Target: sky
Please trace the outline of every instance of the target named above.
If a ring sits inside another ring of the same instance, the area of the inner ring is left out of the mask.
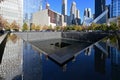
[[[68,11],[67,10],[68,15],[70,15],[70,11],[71,3],[74,1],[76,2],[77,9],[81,10],[80,11],[80,15],[81,19],[83,19],[83,15],[85,7],[86,8],[91,8],[92,12],[93,15],[94,11],[94,1],[96,0],[69,0],[67,1],[68,3],[68,7],[67,5]],[[37,11],[39,9],[39,5],[40,1],[39,3],[40,0],[24,0],[24,4],[26,5],[26,3],[28,7],[29,6],[27,9],[23,8],[25,9],[24,12],[25,14],[26,12],[31,13]],[[46,0],[50,5],[50,8],[55,11],[59,13],[61,13],[62,8],[61,10],[62,6],[62,0]],[[109,4],[111,3],[111,0],[106,0],[106,3]],[[45,0],[44,1],[43,3],[43,7],[45,10]]]

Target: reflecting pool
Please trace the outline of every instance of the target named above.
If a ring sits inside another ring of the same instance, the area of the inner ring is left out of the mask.
[[[87,48],[79,54],[74,56],[72,59],[63,65],[60,65],[55,62],[48,57],[47,55],[43,54],[29,43],[16,36],[15,34],[9,34],[6,43],[2,45],[5,45],[4,50],[4,52],[0,54],[3,54],[1,58],[0,69],[0,80],[120,80],[120,38],[116,36],[111,36],[107,37],[96,43],[92,44]],[[66,44],[64,45],[68,45],[70,44]],[[58,43],[55,44],[58,45]]]

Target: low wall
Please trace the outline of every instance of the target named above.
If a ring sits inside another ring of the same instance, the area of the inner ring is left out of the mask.
[[[62,35],[63,38],[66,38],[79,40],[85,42],[95,42],[103,38],[109,34],[104,33],[92,32],[63,32]]]
[[[54,39],[63,38],[73,39],[82,41],[87,42],[95,42],[105,37],[106,36],[108,35],[104,33],[90,32],[61,32],[63,33],[59,32],[17,32],[14,34],[16,34],[20,37],[27,41],[39,40],[43,41],[42,40]]]
[[[27,41],[40,40],[45,40],[52,39],[56,39],[61,38],[61,32],[16,32],[14,33],[23,39]]]

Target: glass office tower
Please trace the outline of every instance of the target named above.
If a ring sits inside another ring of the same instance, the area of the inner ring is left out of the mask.
[[[111,16],[114,17],[120,16],[120,0],[112,0],[111,5]]]
[[[96,18],[105,11],[105,0],[95,0],[95,18]]]

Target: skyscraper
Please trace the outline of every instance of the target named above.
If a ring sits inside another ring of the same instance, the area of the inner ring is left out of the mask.
[[[72,20],[76,18],[76,9],[77,11],[76,7],[76,3],[74,2],[72,2],[71,11],[70,13],[71,19]]]
[[[76,18],[80,18],[80,11],[78,10],[76,10]]]
[[[77,22],[76,20],[78,26],[79,25],[81,24],[80,13],[80,12],[77,8],[76,13],[76,18]]]
[[[111,5],[111,17],[115,17],[120,16],[120,0],[112,0]]]
[[[85,8],[84,13],[84,17],[92,18],[91,9],[89,8]]]
[[[83,25],[85,26],[89,26],[93,20],[92,11],[91,13],[91,8],[85,8],[84,12]]]
[[[62,13],[64,16],[64,21],[67,22],[67,0],[62,0]]]
[[[62,0],[62,13],[63,15],[67,15],[67,0]]]
[[[96,18],[105,11],[105,0],[95,0],[95,18]]]
[[[80,13],[78,9],[76,8],[76,4],[73,0],[71,7],[70,14],[70,23],[75,25],[79,25],[80,23]]]
[[[11,22],[15,21],[21,26],[23,23],[23,0],[2,0],[4,1],[0,2],[0,15],[4,18],[10,23],[13,23]]]

